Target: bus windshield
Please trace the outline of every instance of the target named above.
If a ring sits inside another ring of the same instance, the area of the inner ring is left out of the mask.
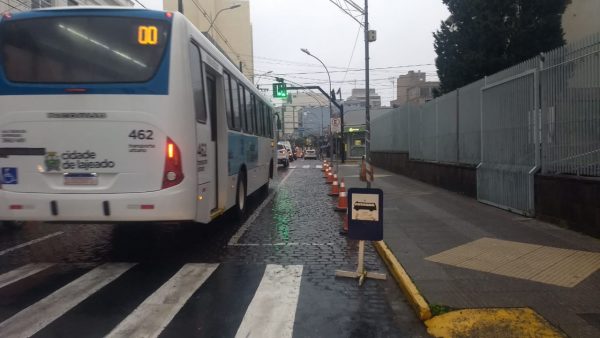
[[[59,84],[80,83],[126,83],[145,82],[151,79],[159,66],[167,44],[170,26],[170,22],[145,18],[92,16],[67,16],[65,17],[48,17],[18,20],[3,20],[0,24],[0,58],[6,78],[10,81],[20,83],[55,83]]]

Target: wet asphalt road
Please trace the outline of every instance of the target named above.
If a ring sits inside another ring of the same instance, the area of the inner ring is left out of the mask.
[[[411,337],[428,336],[389,274],[387,281],[368,281],[360,288],[355,280],[334,277],[335,269],[355,270],[357,258],[357,243],[340,236],[341,214],[332,211],[336,200],[326,195],[330,187],[323,184],[317,161],[297,160],[287,169],[280,168],[267,194],[252,196],[249,202],[250,211],[247,219],[237,222],[227,215],[209,225],[183,224],[58,224],[31,222],[18,229],[0,228],[0,336],[23,334],[45,337],[101,337],[110,333],[115,336],[220,337],[248,336],[253,337]],[[367,270],[387,272],[372,246],[367,243],[365,262]]]

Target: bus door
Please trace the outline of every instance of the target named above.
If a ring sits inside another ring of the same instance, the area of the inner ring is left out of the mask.
[[[212,176],[213,189],[212,202],[210,204],[211,210],[218,208],[219,195],[218,193],[219,187],[218,172],[218,151],[219,153],[217,138],[217,77],[208,69],[206,77],[206,88],[207,104],[210,128],[210,139],[211,147],[213,150],[212,155],[206,169],[214,173]]]

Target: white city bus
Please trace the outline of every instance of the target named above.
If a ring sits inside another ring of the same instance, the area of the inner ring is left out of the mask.
[[[161,221],[191,221],[207,223],[232,207],[241,215],[246,210],[246,197],[260,188],[267,189],[274,167],[273,109],[242,73],[180,13],[117,8],[75,8],[71,7],[1,15],[0,23],[0,168],[2,175],[0,190],[0,221],[80,221],[84,222]]]

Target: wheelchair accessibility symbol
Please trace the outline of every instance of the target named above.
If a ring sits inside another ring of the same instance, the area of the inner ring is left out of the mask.
[[[2,184],[6,184],[7,185],[12,184],[16,184],[18,183],[18,179],[17,168],[2,168]]]

